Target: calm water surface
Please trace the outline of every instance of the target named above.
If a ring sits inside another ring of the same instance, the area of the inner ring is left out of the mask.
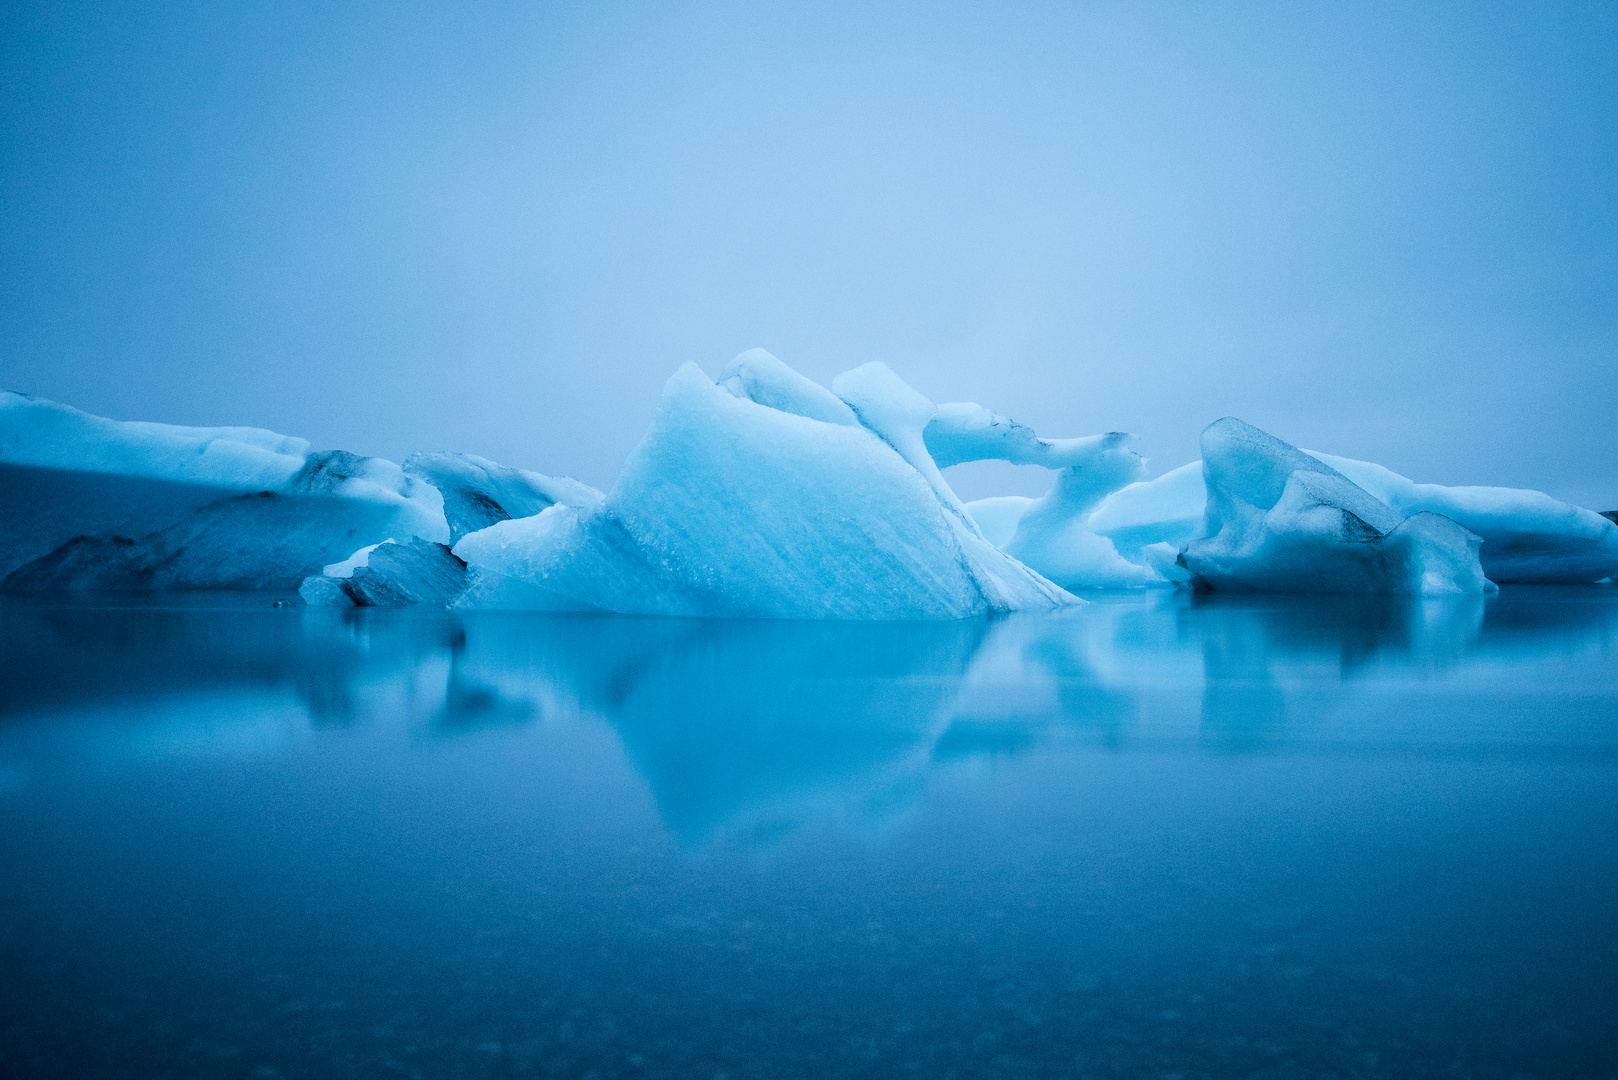
[[[945,624],[811,624],[272,608],[267,596],[0,601],[0,1075],[54,1077],[1492,1077],[1618,1077],[1618,587],[1508,588],[1486,603],[1116,594],[1070,614]]]

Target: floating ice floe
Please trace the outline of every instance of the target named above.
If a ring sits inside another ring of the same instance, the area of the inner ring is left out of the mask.
[[[290,589],[323,564],[389,536],[419,536],[440,542],[450,538],[438,490],[404,474],[398,464],[339,451],[311,452],[308,442],[253,428],[196,428],[102,419],[59,404],[16,393],[0,392],[0,497],[9,509],[0,522],[0,586],[6,589]]]
[[[1485,576],[1494,582],[1594,582],[1618,575],[1618,527],[1609,516],[1561,502],[1539,491],[1494,487],[1450,487],[1416,483],[1378,464],[1304,450],[1404,517],[1425,511],[1446,517],[1480,537],[1479,559]],[[1146,482],[1133,484],[1108,497],[1088,520],[1091,530],[1112,540],[1123,557],[1141,563],[1168,550],[1182,549],[1205,533],[1204,511],[1208,500],[1201,459]]]
[[[834,381],[835,396],[757,350],[733,361],[718,385],[689,363],[670,379],[650,432],[630,457],[614,489],[593,509],[556,505],[531,518],[502,522],[463,538],[454,549],[474,573],[460,606],[538,608],[656,614],[799,618],[887,619],[948,618],[1074,603],[1076,598],[987,543],[928,455],[923,433],[938,409],[878,363],[853,370]]]
[[[1204,476],[1207,489],[1206,534],[1188,544],[1178,559],[1202,587],[1230,590],[1436,595],[1484,593],[1493,589],[1478,560],[1479,537],[1446,517],[1422,510],[1406,518],[1323,462],[1233,417],[1211,423],[1202,434]]]

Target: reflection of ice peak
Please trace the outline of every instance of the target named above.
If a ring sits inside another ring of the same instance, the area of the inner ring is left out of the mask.
[[[688,839],[775,831],[863,805],[883,805],[883,793],[923,767],[961,676],[985,629],[982,620],[939,623],[865,624],[719,622],[705,625],[705,633],[668,638],[662,649],[642,654],[629,686],[618,687],[605,713],[650,789],[669,828]]]

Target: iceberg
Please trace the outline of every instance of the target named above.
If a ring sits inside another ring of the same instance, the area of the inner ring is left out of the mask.
[[[1448,487],[1414,482],[1378,464],[1307,450],[1302,451],[1346,477],[1404,518],[1423,511],[1441,514],[1482,538],[1479,558],[1485,577],[1494,582],[1592,582],[1618,574],[1618,529],[1609,516],[1567,504],[1534,490],[1476,486]],[[1200,459],[1145,483],[1133,484],[1108,497],[1090,518],[1090,529],[1112,540],[1122,556],[1135,562],[1154,557],[1150,548],[1161,544],[1179,550],[1204,533],[1204,508],[1208,497]]]
[[[829,403],[833,395],[756,351],[733,362],[720,386],[688,363],[669,380],[650,432],[629,458],[615,487],[594,507],[554,505],[533,517],[504,521],[461,538],[453,552],[470,566],[471,582],[457,606],[534,608],[651,614],[821,619],[953,619],[990,612],[1058,607],[1078,600],[986,542],[927,454],[922,435],[935,407],[878,363],[839,376],[834,386],[855,423]]]
[[[1203,431],[1203,458],[1149,481],[1126,432],[1054,440],[973,402],[935,404],[881,363],[866,363],[820,386],[760,348],[735,356],[716,382],[689,364],[670,378],[655,420],[611,492],[455,452],[412,453],[401,466],[250,427],[199,428],[110,420],[22,394],[0,393],[0,590],[296,589],[315,606],[422,604],[648,614],[821,619],[943,619],[1081,603],[1070,590],[1191,582],[1210,589],[1479,595],[1498,581],[1600,581],[1618,576],[1618,523],[1530,490],[1419,484],[1375,464],[1300,450],[1230,417]],[[1040,466],[1056,474],[1045,496],[960,501],[942,470],[981,459]]]
[[[340,451],[311,452],[308,442],[252,427],[197,428],[110,420],[28,395],[0,391],[0,497],[9,508],[0,524],[0,589],[220,589],[293,588],[323,564],[389,536],[417,536],[440,542],[450,539],[441,496],[432,486],[405,475],[397,464]]]
[[[1225,590],[1434,595],[1478,595],[1493,589],[1477,559],[1481,538],[1446,517],[1423,510],[1406,518],[1323,462],[1239,420],[1227,417],[1208,426],[1202,434],[1203,468],[1207,490],[1206,535],[1187,544],[1179,560],[1200,587]]]

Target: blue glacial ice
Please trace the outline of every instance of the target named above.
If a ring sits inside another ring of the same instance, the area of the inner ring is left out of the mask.
[[[313,452],[306,441],[252,428],[196,428],[107,420],[21,394],[0,396],[0,585],[4,589],[296,589],[311,606],[420,604],[706,616],[861,619],[943,619],[1080,604],[1071,590],[1193,583],[1207,589],[1480,595],[1500,581],[1599,581],[1618,574],[1618,524],[1531,490],[1423,485],[1371,463],[1300,450],[1230,417],[1203,432],[1203,458],[1151,480],[1125,432],[1056,440],[974,403],[935,404],[879,362],[861,365],[823,387],[757,348],[734,358],[715,382],[689,364],[671,378],[652,426],[610,492],[457,452],[413,453],[401,466],[340,451]],[[942,470],[981,459],[1045,467],[1053,476],[1047,495],[960,501]]]
[[[1478,535],[1484,541],[1479,553],[1485,575],[1495,582],[1594,582],[1618,574],[1618,526],[1604,515],[1558,501],[1535,490],[1494,487],[1419,484],[1376,464],[1307,451],[1404,515],[1428,512],[1443,515]]]
[[[324,573],[306,578],[298,590],[308,607],[390,607],[420,605],[447,607],[460,597],[467,585],[467,566],[445,545],[414,537],[401,544],[391,539],[361,549],[344,562],[326,567]]]
[[[996,546],[1065,589],[1112,588],[1164,583],[1166,579],[1148,565],[1122,559],[1110,540],[1093,532],[1088,521],[1100,502],[1112,492],[1145,476],[1145,461],[1127,446],[1133,437],[1122,432],[1068,439],[1042,439],[1033,429],[971,402],[939,405],[923,430],[926,452],[935,464],[943,467],[983,460],[1001,460],[1020,465],[1038,465],[1056,471],[1052,489],[1039,500],[1007,495],[975,501],[964,508],[982,535]]]
[[[835,397],[767,356],[754,353],[738,358],[717,386],[694,365],[685,365],[670,379],[648,435],[631,455],[613,489],[596,508],[554,506],[531,518],[502,522],[461,539],[454,551],[475,573],[460,606],[593,610],[648,614],[863,619],[933,619],[1072,604],[1075,598],[986,542],[927,454],[923,433],[937,408],[878,363],[863,366],[834,381]]]
[[[574,479],[510,468],[474,455],[447,452],[415,453],[405,459],[404,472],[435,487],[442,494],[451,543],[500,521],[533,516],[554,505],[590,508],[602,501],[603,493]],[[419,604],[446,606],[458,599],[468,583],[465,563],[451,553],[450,546],[416,538],[398,544],[391,538],[355,551],[347,560],[325,567],[323,573],[306,578],[298,591],[309,606],[399,606]]]
[[[1151,558],[1150,551],[1176,553],[1204,533],[1207,492],[1203,476],[1203,464],[1200,459],[1169,471],[1153,479],[1129,484],[1105,498],[1089,519],[1090,529],[1111,540],[1120,554],[1131,561],[1145,563]]]
[[[602,492],[571,478],[546,476],[539,473],[507,467],[475,455],[446,452],[416,452],[404,459],[403,472],[436,488],[442,494],[451,545],[467,534],[504,520],[532,516],[554,504],[587,507],[600,503]]]
[[[0,496],[10,510],[0,520],[0,576],[6,589],[170,589],[295,588],[306,575],[364,545],[392,536],[449,539],[438,490],[408,476],[394,463],[339,451],[311,452],[308,442],[255,428],[199,428],[109,420],[26,395],[0,391]]]
[[[1002,544],[1005,551],[1066,588],[1117,588],[1165,583],[1164,575],[1144,562],[1132,562],[1122,557],[1110,539],[1094,532],[1089,520],[1107,495],[1141,478],[1146,470],[1145,462],[1117,438],[1089,449],[1085,461],[1060,468],[1049,493],[1028,503],[1018,516],[1011,536]]]
[[[1239,420],[1227,417],[1208,426],[1201,439],[1207,496],[1205,535],[1189,543],[1178,558],[1199,586],[1221,590],[1432,595],[1478,595],[1493,589],[1477,557],[1481,538],[1446,517],[1422,510],[1406,518],[1323,462]]]
[[[1451,487],[1416,483],[1375,463],[1304,450],[1404,517],[1426,511],[1448,518],[1481,538],[1479,558],[1485,577],[1494,582],[1594,582],[1618,575],[1618,527],[1605,515],[1561,502],[1539,491],[1496,487]],[[1122,556],[1140,563],[1182,549],[1205,534],[1206,488],[1203,462],[1199,459],[1145,482],[1133,484],[1108,497],[1088,520],[1091,530],[1112,540]]]

